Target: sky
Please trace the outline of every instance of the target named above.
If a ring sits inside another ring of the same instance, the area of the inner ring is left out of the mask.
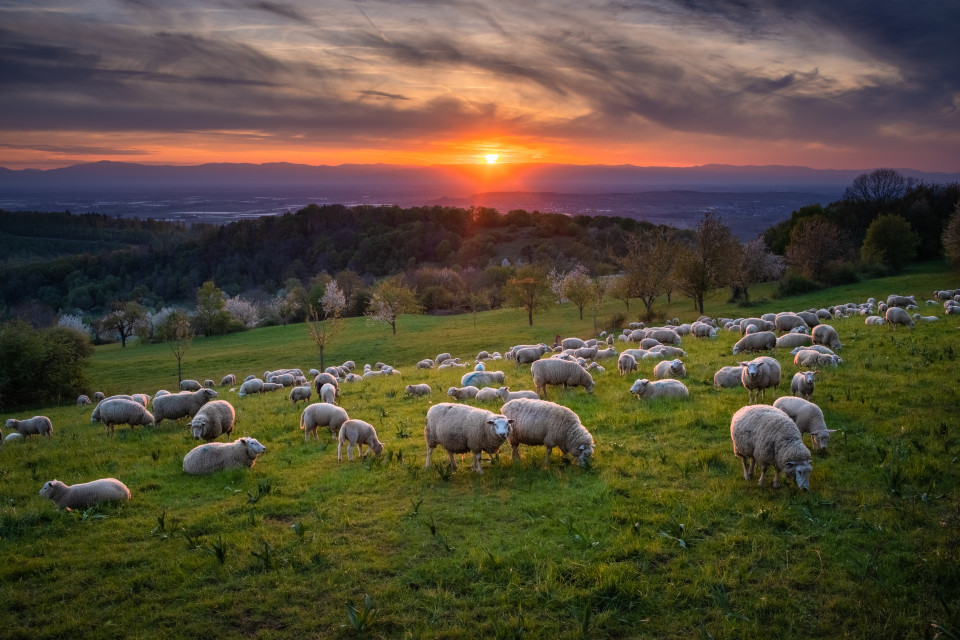
[[[928,171],[960,172],[960,3],[953,0],[606,0],[0,0],[0,167],[45,169],[103,160],[159,164],[198,164],[210,162],[290,162],[324,166],[348,163],[437,164],[485,163],[485,155],[496,154],[500,163],[556,163],[654,166],[735,165],[794,165],[825,169],[911,168]]]

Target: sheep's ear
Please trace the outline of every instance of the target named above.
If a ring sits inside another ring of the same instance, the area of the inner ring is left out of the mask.
[[[515,423],[514,419],[508,419],[507,421],[509,425],[514,425]]]

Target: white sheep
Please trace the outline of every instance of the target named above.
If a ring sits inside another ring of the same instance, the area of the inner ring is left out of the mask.
[[[647,379],[637,379],[630,388],[630,393],[636,395],[638,399],[650,399],[660,397],[689,397],[689,391],[682,381],[670,379],[651,381]]]
[[[228,374],[223,376],[220,382],[220,386],[227,386],[236,384],[236,376],[233,374]]]
[[[172,394],[154,398],[152,405],[155,422],[158,426],[165,419],[178,420],[184,417],[193,417],[204,404],[213,399],[217,398],[217,392],[210,389],[201,389],[194,392],[182,392],[178,394]]]
[[[205,379],[203,386],[206,388],[213,388],[214,386],[214,381],[211,379]]]
[[[299,425],[304,431],[304,441],[308,440],[311,433],[319,440],[317,431],[319,426],[327,426],[332,436],[336,437],[340,428],[349,418],[347,413],[344,409],[328,403],[314,403],[306,406],[301,415]]]
[[[538,395],[542,398],[547,398],[546,385],[562,385],[565,389],[570,386],[583,386],[588,393],[593,393],[594,387],[594,381],[589,373],[576,363],[558,359],[546,359],[535,362],[531,367],[532,378]]]
[[[235,419],[235,410],[231,404],[222,400],[214,400],[203,405],[188,425],[195,439],[202,439],[208,441],[212,441],[225,434],[229,435],[233,431]]]
[[[105,394],[102,392],[98,391],[94,393],[93,398],[93,402],[97,403],[105,399]]]
[[[783,333],[787,333],[797,328],[809,329],[806,321],[796,314],[791,312],[781,312],[776,315],[774,321],[775,330]]]
[[[289,395],[289,398],[294,405],[302,401],[308,402],[312,396],[312,387],[308,385],[304,386],[297,386],[292,388]]]
[[[836,355],[834,351],[828,347],[821,345],[811,345],[804,347],[797,347],[792,350],[790,354],[794,356],[801,351],[814,351],[823,354],[832,355]]]
[[[742,365],[738,364],[734,366],[724,366],[714,374],[714,384],[715,388],[729,388],[742,387]]]
[[[686,377],[687,373],[683,362],[679,359],[675,359],[670,361],[661,361],[655,366],[653,372],[655,380],[666,379],[682,379]]]
[[[338,440],[337,461],[342,462],[342,445],[347,442],[347,461],[353,461],[353,450],[356,446],[362,459],[364,455],[362,446],[368,445],[376,457],[382,453],[384,444],[378,440],[375,428],[367,422],[357,419],[349,419],[343,423],[339,431]]]
[[[443,362],[452,358],[451,354],[448,352],[444,352],[437,355],[433,360],[438,365],[442,364]]]
[[[791,393],[795,396],[808,400],[811,398],[815,388],[815,375],[819,372],[815,371],[806,371],[802,372],[797,372],[793,377],[791,381]]]
[[[682,344],[682,338],[674,329],[666,328],[647,329],[646,337],[654,339],[665,345],[676,345],[678,346]]]
[[[253,394],[258,394],[263,393],[264,381],[258,378],[253,378],[244,381],[239,390],[238,395],[240,398]]]
[[[324,384],[330,384],[339,389],[339,383],[336,377],[331,374],[326,372],[322,372],[316,376],[313,382],[313,385],[318,394],[319,394]]]
[[[705,322],[697,321],[690,326],[690,334],[697,338],[717,338],[717,332],[716,328]]]
[[[618,371],[620,376],[623,376],[633,371],[637,371],[637,365],[636,358],[629,353],[624,352],[619,355],[618,362]]]
[[[809,490],[809,480],[812,470],[811,453],[803,443],[799,428],[787,414],[777,408],[765,405],[753,405],[741,408],[733,416],[731,422],[731,436],[735,456],[741,459],[745,480],[752,479],[756,464],[760,464],[761,472],[758,484],[762,486],[767,468],[772,464],[774,468],[773,488],[779,488],[779,473],[794,479],[801,490]]]
[[[489,402],[500,398],[498,389],[490,387],[482,387],[478,392],[474,399],[479,402]]]
[[[90,422],[101,421],[110,434],[114,433],[115,426],[121,424],[131,425],[131,430],[135,425],[154,426],[156,418],[140,403],[122,398],[110,398],[98,404],[94,412],[96,419],[92,416]]]
[[[842,346],[837,332],[831,325],[821,324],[811,330],[811,337],[814,344],[826,346],[834,350],[840,350]]]
[[[47,416],[35,416],[31,418],[22,420],[10,418],[6,422],[6,428],[14,430],[22,436],[27,437],[33,435],[42,435],[48,437],[52,437],[52,422]]]
[[[830,366],[835,367],[844,361],[835,354],[825,354],[809,349],[803,349],[798,351],[794,358],[794,363],[799,367],[803,367],[817,369]]]
[[[514,352],[514,356],[516,360],[517,364],[529,364],[538,360],[551,349],[545,345],[539,345],[539,346],[523,348]]]
[[[352,373],[348,373],[344,380],[346,382],[353,383],[357,382],[362,381],[362,376]]]
[[[491,455],[497,453],[511,431],[514,421],[502,415],[498,415],[486,410],[464,405],[449,403],[441,403],[431,407],[427,413],[424,433],[427,447],[425,468],[430,468],[433,451],[440,444],[448,452],[450,465],[453,470],[457,468],[455,454],[473,452],[474,460],[471,468],[479,474],[483,473],[480,462],[481,454],[485,452]]]
[[[337,387],[328,383],[324,383],[320,389],[318,395],[318,396],[322,403],[336,404],[336,397],[339,395]]]
[[[749,392],[748,404],[753,404],[758,401],[758,395],[765,399],[765,392],[767,388],[777,388],[780,384],[782,371],[779,363],[776,359],[766,356],[760,356],[750,361],[742,362],[741,381],[743,385]]]
[[[39,495],[50,499],[56,503],[59,508],[76,509],[86,509],[102,502],[122,502],[130,499],[131,494],[126,485],[114,478],[104,478],[88,482],[71,485],[67,485],[56,479],[46,482],[40,490]]]
[[[560,344],[563,349],[578,349],[585,346],[586,342],[580,338],[572,337],[561,339]]]
[[[807,346],[812,345],[813,341],[810,335],[798,333],[787,333],[777,338],[775,345],[778,348],[791,349],[800,346]]]
[[[273,382],[264,382],[262,388],[262,392],[265,393],[280,390],[284,388],[284,384]]]
[[[546,447],[545,465],[549,465],[550,455],[554,447],[560,448],[561,455],[572,455],[582,467],[586,465],[594,450],[594,440],[589,432],[582,424],[576,413],[567,408],[552,402],[535,399],[515,399],[504,404],[501,410],[502,414],[513,421],[513,426],[508,436],[508,440],[512,448],[512,459],[516,462],[519,458],[519,444]]]
[[[869,326],[872,325],[882,325],[886,323],[885,318],[875,315],[871,315],[865,318],[864,324]]]
[[[4,444],[11,443],[17,441],[24,441],[24,436],[17,432],[10,433],[2,439]]]
[[[424,396],[432,394],[432,389],[429,384],[421,383],[423,384],[415,384],[407,385],[405,389],[405,394],[413,396]]]
[[[197,391],[204,387],[196,380],[190,379],[185,379],[180,382],[179,387],[181,391]]]
[[[900,307],[892,307],[892,306],[887,309],[885,316],[886,323],[896,328],[897,325],[902,325],[907,326],[912,329],[915,327],[914,321],[906,310]]]
[[[822,410],[815,404],[802,398],[785,396],[776,400],[773,405],[788,415],[795,423],[802,434],[808,432],[811,436],[812,444],[815,449],[827,450],[830,435],[837,431],[827,428]]]
[[[430,359],[424,359],[417,362],[416,367],[418,369],[433,369],[435,365],[434,360]]]
[[[486,386],[501,385],[505,383],[505,373],[501,371],[472,371],[463,375],[461,379],[461,387],[470,386],[475,386],[479,388]]]
[[[151,395],[142,393],[132,394],[131,399],[146,408],[147,406],[152,400]]]
[[[647,354],[654,353],[661,354],[663,357],[672,358],[684,357],[688,354],[681,348],[669,345],[656,345],[649,349]]]
[[[927,322],[929,323],[934,322],[938,322],[939,318],[936,316],[923,316],[919,313],[913,314],[913,319],[917,322]]]
[[[777,339],[776,334],[771,331],[759,331],[757,332],[744,335],[733,347],[733,354],[736,355],[742,352],[752,352],[765,350],[768,351],[776,348]]]
[[[511,391],[509,387],[504,386],[499,388],[497,392],[503,403],[505,403],[515,399],[525,398],[532,399],[538,399],[539,397],[535,391],[525,390]]]
[[[906,307],[912,305],[916,306],[917,304],[915,296],[903,296],[892,294],[887,297],[887,304],[888,308],[901,307]]]
[[[184,456],[183,463],[183,471],[191,475],[201,475],[234,468],[252,467],[259,455],[265,452],[266,448],[254,438],[242,437],[231,443],[211,442],[200,445],[193,449]]]
[[[77,405],[82,406],[91,404],[91,399],[86,395],[82,394],[77,397]]]
[[[458,400],[475,399],[479,391],[478,387],[470,385],[462,387],[450,387],[446,394]]]

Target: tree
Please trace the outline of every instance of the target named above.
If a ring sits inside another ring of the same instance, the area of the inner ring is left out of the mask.
[[[680,251],[675,263],[674,282],[680,291],[694,299],[695,306],[700,314],[704,312],[704,298],[711,290],[727,286],[733,279],[734,270],[738,267],[740,254],[740,245],[728,227],[723,224],[720,219],[708,213],[701,219],[696,228],[696,245]]]
[[[0,325],[0,360],[4,365],[0,370],[0,410],[6,411],[16,407],[43,405],[72,400],[89,389],[89,381],[86,372],[87,361],[94,351],[88,336],[81,332],[67,327],[57,326],[37,330],[25,322],[17,320]]]
[[[583,309],[590,301],[594,297],[593,282],[586,267],[578,263],[571,272],[567,273],[563,280],[562,295],[576,306],[579,311],[579,316],[582,321],[583,317]]]
[[[417,303],[413,290],[406,286],[398,275],[380,281],[373,289],[371,299],[366,312],[367,317],[374,321],[382,322],[391,326],[394,335],[396,335],[396,321],[400,314],[415,314],[421,312],[421,308]]]
[[[941,238],[945,255],[952,264],[956,267],[960,267],[960,201],[956,205],[953,215],[950,218],[942,234]]]
[[[629,300],[633,297],[632,288],[629,278],[625,273],[615,277],[615,278],[609,286],[609,294],[615,299],[619,300],[625,304],[626,310],[629,314]]]
[[[901,174],[893,169],[885,168],[879,168],[869,173],[859,174],[845,190],[843,196],[844,200],[856,202],[871,203],[882,205],[897,199],[903,196],[908,186],[908,180]]]
[[[533,316],[534,312],[552,303],[553,299],[546,272],[543,268],[536,265],[526,265],[518,269],[514,277],[507,281],[504,291],[507,305],[522,308],[527,312],[529,325],[533,326]]]
[[[197,306],[195,321],[198,333],[208,336],[226,333],[229,329],[231,317],[226,308],[226,303],[222,290],[216,287],[213,281],[207,281],[196,290]]]
[[[749,284],[779,279],[784,273],[786,266],[784,258],[773,253],[769,250],[763,236],[759,236],[753,240],[742,246],[739,268],[734,271],[732,284],[734,301],[742,298],[744,302],[749,303]]]
[[[247,328],[252,328],[256,326],[260,320],[259,311],[256,305],[252,302],[243,298],[238,295],[225,300],[225,309],[235,321],[242,323]]]
[[[136,334],[143,332],[149,323],[146,310],[136,302],[130,301],[126,302],[115,302],[112,306],[112,310],[100,319],[101,330],[105,333],[112,333],[118,337],[121,342],[121,347],[125,348],[127,339]]]
[[[594,334],[599,336],[598,318],[607,289],[609,285],[606,278],[598,276],[593,278],[589,287],[589,291],[593,304],[592,310],[593,312]]]
[[[346,305],[346,297],[335,281],[331,280],[327,284],[323,294],[319,300],[320,308],[310,304],[310,314],[306,323],[308,335],[318,348],[320,353],[320,369],[325,370],[325,351],[331,341],[345,329],[341,314]]]
[[[623,257],[614,257],[626,279],[626,284],[631,296],[640,298],[646,309],[648,318],[652,318],[653,313],[652,309],[655,299],[666,292],[669,287],[678,252],[678,243],[674,241],[667,230],[661,227],[643,234],[633,234],[627,237],[625,241],[627,252]]]
[[[813,217],[804,220],[791,231],[791,240],[786,252],[786,261],[789,266],[811,279],[819,281],[836,264],[844,261],[849,253],[849,244],[846,234],[834,224],[822,218]]]
[[[188,315],[181,310],[172,310],[161,323],[158,331],[161,341],[167,343],[177,361],[178,385],[182,380],[182,360],[190,346],[194,335]]]
[[[868,227],[864,241],[861,247],[861,259],[863,263],[880,264],[888,264],[895,271],[899,271],[916,257],[917,249],[920,243],[920,238],[907,221],[899,215],[889,214],[880,214]]]

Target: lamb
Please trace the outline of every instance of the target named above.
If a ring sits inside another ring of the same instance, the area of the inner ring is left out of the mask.
[[[337,461],[342,462],[342,445],[347,442],[347,461],[353,461],[353,449],[357,446],[361,459],[364,455],[363,447],[366,443],[377,457],[381,454],[384,446],[378,439],[375,428],[367,422],[357,419],[350,419],[345,421],[339,431],[337,455]]]
[[[35,416],[31,418],[22,420],[10,418],[6,422],[6,427],[17,432],[22,436],[27,437],[33,435],[42,435],[50,438],[52,434],[52,422],[47,416]]]
[[[742,365],[733,366],[724,366],[714,374],[714,386],[717,388],[727,388],[742,387]]]
[[[742,352],[751,352],[765,350],[769,351],[776,347],[777,337],[772,331],[757,331],[759,332],[744,335],[733,347],[733,354],[736,355]]]
[[[815,449],[827,450],[830,435],[837,430],[827,428],[822,410],[815,404],[802,398],[785,396],[776,400],[773,406],[784,412],[794,421],[801,433],[810,433],[812,444]]]
[[[204,387],[197,381],[192,379],[185,379],[180,382],[179,387],[181,391],[197,391]]]
[[[294,405],[298,404],[301,401],[309,401],[312,396],[312,387],[308,385],[306,386],[297,386],[292,388],[289,395],[289,398]]]
[[[472,386],[465,386],[460,388],[454,387],[450,387],[447,392],[447,395],[459,400],[472,399],[476,398],[480,388],[470,385]]]
[[[345,381],[350,383],[362,381],[362,376],[352,373],[348,373],[346,377],[345,376]]]
[[[24,441],[24,436],[17,432],[13,432],[8,434],[7,436],[2,439],[4,444],[13,442],[18,441]]]
[[[814,376],[819,372],[815,371],[805,371],[803,372],[797,372],[793,377],[791,383],[791,391],[793,395],[808,400],[811,398],[815,388],[815,383]],[[776,406],[776,402],[773,404]]]
[[[259,455],[265,452],[266,448],[254,438],[242,437],[231,443],[211,442],[197,446],[185,455],[183,461],[183,471],[191,475],[201,475],[234,468],[252,467]]]
[[[463,375],[461,379],[461,386],[475,386],[479,388],[485,386],[502,385],[505,381],[505,374],[501,371],[472,371]]]
[[[837,332],[831,325],[821,324],[813,328],[811,335],[813,343],[826,346],[834,350],[840,350],[842,346]]]
[[[214,400],[203,405],[188,425],[195,439],[202,439],[210,442],[225,434],[229,435],[233,431],[235,419],[235,411],[231,404],[222,400]]]
[[[81,394],[77,399],[77,405],[82,406],[91,404],[91,400],[87,395]]]
[[[474,399],[479,402],[487,402],[495,400],[499,398],[499,394],[498,389],[490,387],[485,387],[480,389]]]
[[[689,390],[681,381],[671,379],[651,381],[647,379],[638,379],[632,385],[629,392],[636,395],[638,399],[650,399],[658,397],[689,397]]]
[[[427,384],[412,384],[406,386],[405,391],[406,395],[417,396],[421,396],[430,395],[432,392],[432,388]]]
[[[327,426],[332,436],[336,437],[340,428],[349,418],[347,413],[344,409],[328,403],[314,403],[307,406],[303,411],[300,418],[300,428],[304,430],[304,440],[308,440],[311,433],[319,440],[317,430],[319,426]]]
[[[514,354],[517,364],[527,364],[532,363],[540,359],[550,348],[545,345],[541,345],[537,347],[530,347],[518,350]]]
[[[88,482],[71,485],[67,485],[56,479],[46,482],[40,490],[39,495],[50,499],[56,503],[59,508],[76,509],[86,509],[102,502],[120,502],[129,500],[131,495],[129,489],[121,482],[114,478],[104,478]]]
[[[504,403],[517,399],[525,398],[530,399],[538,399],[539,397],[535,391],[526,390],[510,391],[510,387],[500,387],[497,392],[499,396]]]
[[[158,426],[165,419],[179,420],[180,418],[194,416],[204,404],[213,399],[217,398],[217,392],[210,389],[201,389],[194,392],[182,392],[178,394],[172,394],[160,397],[155,397],[152,404],[155,422]]]
[[[577,460],[580,466],[586,465],[594,450],[594,440],[589,432],[582,424],[576,413],[567,408],[552,402],[535,399],[517,399],[507,402],[501,409],[501,413],[509,419],[513,420],[513,426],[507,438],[512,448],[512,460],[519,460],[519,445],[545,446],[546,450],[545,465],[549,465],[550,457],[553,447],[558,447],[563,455],[569,454]]]
[[[593,377],[577,363],[558,359],[547,359],[535,362],[531,367],[532,378],[538,395],[542,398],[547,398],[546,385],[562,385],[565,389],[569,386],[583,386],[588,393],[593,393],[594,385]]]
[[[655,366],[653,371],[655,380],[666,379],[681,379],[686,377],[687,373],[683,362],[679,359],[675,359],[670,361],[661,361]]]
[[[777,408],[764,405],[745,406],[734,414],[731,421],[731,436],[735,456],[741,459],[745,480],[752,479],[756,464],[760,464],[761,472],[758,484],[762,486],[767,468],[772,464],[774,468],[773,488],[779,488],[779,473],[794,479],[799,489],[809,490],[809,478],[812,471],[811,453],[803,443],[800,430],[787,414]]]
[[[425,468],[430,468],[433,450],[440,444],[448,451],[450,467],[455,471],[457,467],[454,454],[471,452],[475,458],[471,467],[478,475],[483,473],[480,462],[481,453],[485,452],[491,455],[498,452],[503,442],[507,439],[514,424],[514,420],[483,409],[452,403],[441,403],[431,407],[427,413],[424,433],[427,447]]]
[[[844,361],[840,357],[834,354],[825,354],[809,349],[803,349],[795,354],[794,362],[797,366],[817,369],[830,366],[836,367]]]
[[[889,307],[885,315],[885,321],[896,328],[896,325],[905,325],[912,329],[915,327],[914,319],[910,317],[908,312],[902,308],[898,307]]]
[[[633,371],[637,371],[637,365],[636,358],[632,355],[628,353],[622,353],[618,359],[618,370],[621,377]]]
[[[244,381],[240,388],[238,394],[241,398],[251,394],[256,394],[263,393],[264,381],[258,378],[254,378]]]
[[[328,383],[324,383],[320,389],[318,395],[322,403],[336,404],[336,397],[338,394],[338,388]]]
[[[791,349],[798,346],[808,346],[812,344],[812,337],[809,335],[797,333],[787,333],[776,339],[776,348],[784,348]]]
[[[741,363],[743,367],[741,374],[741,380],[743,385],[749,392],[748,404],[754,404],[758,399],[758,391],[760,396],[765,398],[765,392],[767,388],[777,388],[781,381],[781,366],[776,359],[766,356],[761,356],[750,361]]]
[[[110,434],[114,433],[115,426],[119,424],[128,424],[132,428],[137,425],[154,426],[155,422],[154,416],[142,405],[134,401],[121,398],[112,398],[101,402],[96,408],[90,422],[101,421]]]
[[[206,388],[213,388],[214,386],[214,381],[211,379],[205,379],[203,386]]]
[[[227,386],[236,384],[236,376],[233,374],[228,374],[222,377],[220,382],[220,386]]]

